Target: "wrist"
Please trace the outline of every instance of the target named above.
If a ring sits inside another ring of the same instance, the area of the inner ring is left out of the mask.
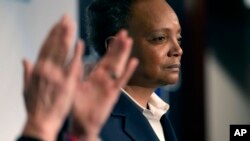
[[[96,136],[94,136],[90,135],[86,136],[87,135],[81,137],[81,141],[100,141],[100,140],[99,136],[94,135]]]
[[[99,127],[91,126],[85,127],[87,126],[81,126],[84,124],[82,124],[75,119],[73,121],[72,117],[70,120],[69,131],[69,135],[71,135],[79,139],[79,141],[101,141],[99,137],[100,129]]]
[[[40,121],[35,121],[31,119],[28,119],[24,127],[22,134],[23,136],[27,136],[37,138],[41,140],[52,141],[54,141],[55,140],[57,135],[57,131],[53,130],[54,126],[53,124],[49,125],[48,125],[45,123],[41,121],[39,122]]]
[[[65,135],[65,140],[68,141],[101,141],[99,137],[96,135],[89,135],[77,136],[73,134],[68,133],[66,134]]]

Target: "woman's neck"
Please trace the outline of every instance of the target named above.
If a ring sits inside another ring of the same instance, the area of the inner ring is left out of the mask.
[[[139,104],[145,108],[147,108],[147,104],[151,95],[155,90],[154,88],[148,88],[137,86],[128,86],[130,85],[126,86],[125,85],[124,89],[132,98],[136,100]]]

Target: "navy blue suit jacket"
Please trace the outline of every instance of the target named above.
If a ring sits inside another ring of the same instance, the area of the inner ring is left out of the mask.
[[[104,126],[101,132],[100,137],[103,141],[159,141],[158,137],[157,136],[153,130],[150,124],[146,118],[139,109],[139,108],[135,103],[131,101],[127,95],[122,93],[110,116],[108,120]],[[164,114],[161,119],[161,123],[163,128],[164,134],[166,141],[177,141],[177,139],[174,131],[170,122],[167,114]]]

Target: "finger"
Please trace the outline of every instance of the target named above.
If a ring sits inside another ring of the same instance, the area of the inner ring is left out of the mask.
[[[71,46],[72,46],[74,38],[74,36],[76,28],[75,22],[69,17],[71,16],[65,15],[64,15],[63,19],[60,25],[61,25],[61,29],[58,38],[56,40],[58,46],[55,49],[56,52],[54,56],[53,55],[53,59],[57,65],[58,64],[59,66],[63,66],[67,57],[67,55]]]
[[[54,53],[55,53],[55,49],[56,45],[55,43],[56,39],[59,35],[60,27],[60,23],[62,19],[57,23],[56,23],[50,31],[49,34],[43,44],[39,54],[37,62],[39,62],[41,60],[51,59]]]
[[[23,63],[24,73],[24,90],[26,90],[30,82],[33,70],[33,66],[32,65],[27,59],[23,59]]]
[[[139,62],[137,58],[133,58],[129,60],[129,64],[128,62],[127,68],[122,75],[118,80],[116,84],[116,87],[121,88],[119,87],[124,87],[130,78],[133,74],[135,70],[138,65]]]
[[[74,77],[81,79],[83,74],[83,68],[82,57],[84,50],[84,42],[81,40],[80,39],[77,43],[74,53],[74,55],[72,61],[70,65],[69,72],[69,77],[71,77],[76,78]]]

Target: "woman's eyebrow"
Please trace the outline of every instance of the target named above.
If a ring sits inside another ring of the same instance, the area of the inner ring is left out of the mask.
[[[161,28],[152,30],[152,32],[172,32],[172,29],[167,27],[165,28]],[[180,34],[182,31],[182,30],[183,29],[179,28],[176,33]]]

